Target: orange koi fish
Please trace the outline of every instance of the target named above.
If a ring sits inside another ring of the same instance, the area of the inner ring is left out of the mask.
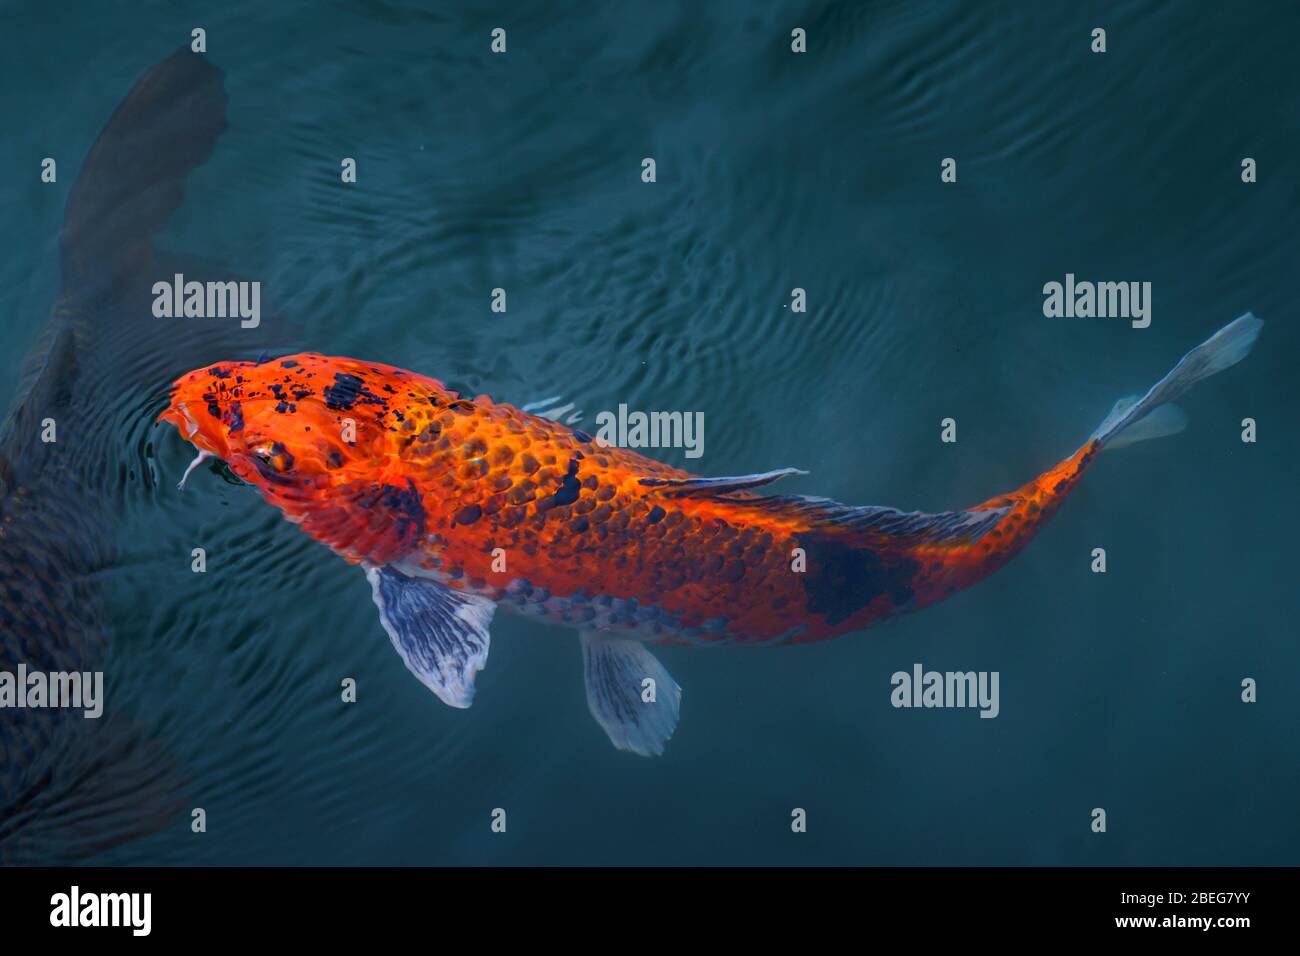
[[[185,475],[208,456],[217,456],[304,531],[365,571],[384,628],[407,667],[446,704],[468,708],[488,653],[490,623],[497,608],[533,615],[580,631],[588,706],[615,746],[644,755],[660,753],[677,725],[681,690],[646,645],[770,645],[825,640],[934,603],[989,576],[1018,553],[1055,512],[1101,449],[1181,431],[1186,419],[1170,402],[1196,382],[1239,362],[1252,348],[1263,322],[1246,313],[1190,352],[1144,396],[1121,400],[1078,451],[1021,487],[964,510],[929,514],[794,496],[764,497],[750,490],[799,471],[789,468],[741,477],[701,478],[485,396],[465,399],[434,379],[386,365],[307,353],[257,363],[226,361],[191,372],[174,382],[170,405],[161,415],[200,451]]]

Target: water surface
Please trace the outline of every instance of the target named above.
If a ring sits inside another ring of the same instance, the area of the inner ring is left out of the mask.
[[[804,467],[781,491],[931,511],[964,507],[1017,486],[1075,448],[1120,396],[1149,386],[1189,347],[1248,308],[1269,322],[1254,356],[1187,396],[1188,432],[1104,457],[1026,553],[986,583],[926,612],[823,645],[771,650],[661,651],[684,691],[681,724],[662,759],[615,752],[586,711],[577,636],[501,615],[473,709],[449,710],[408,675],[380,627],[363,576],[302,535],[248,489],[206,466],[177,494],[190,447],[152,425],[168,381],[125,390],[108,415],[133,466],[121,475],[117,560],[101,574],[111,607],[110,700],[165,747],[190,778],[186,804],[207,810],[208,833],[192,834],[185,814],[164,830],[93,856],[92,863],[481,864],[518,863],[1295,864],[1300,849],[1295,558],[1297,336],[1294,309],[1300,97],[1292,43],[1300,18],[1292,4],[619,3],[582,5],[226,3],[197,17],[168,2],[66,10],[11,2],[0,44],[0,168],[7,170],[0,256],[0,397],[7,404],[59,286],[57,239],[68,188],[86,150],[133,80],[201,25],[227,81],[229,128],[160,243],[258,280],[293,346],[389,362],[518,404],[560,393],[590,415],[617,406],[704,412],[705,457],[665,448],[655,456],[710,476]],[[999,670],[1002,713],[894,710],[888,678],[916,662],[941,670]],[[1043,318],[1042,285],[1065,277],[1153,283],[1153,323]],[[169,331],[162,319],[141,355],[166,356]],[[43,156],[59,157],[59,183],[38,183]],[[489,53],[494,26],[508,29],[508,54]],[[1092,548],[1107,548],[1108,573],[1088,572]],[[1093,27],[1108,29],[1108,53],[1089,52]],[[940,183],[942,158],[958,159],[958,183]],[[808,30],[808,54],[789,51],[794,26]],[[339,182],[343,156],[358,161],[357,184]],[[1108,833],[1089,832],[1092,808],[1107,809]],[[944,417],[958,420],[958,443],[938,441]],[[808,833],[790,833],[793,807],[808,810]],[[1258,443],[1239,441],[1243,417],[1259,422]],[[358,703],[340,703],[342,678],[358,681]],[[1244,156],[1258,160],[1259,182],[1240,182]],[[508,313],[489,311],[494,287],[508,290]],[[193,547],[208,551],[207,574],[190,572]],[[1259,681],[1258,703],[1239,701],[1245,677]],[[508,810],[508,833],[489,832],[495,807]],[[807,290],[807,313],[790,312],[792,288]],[[640,182],[645,156],[657,160],[657,183]]]

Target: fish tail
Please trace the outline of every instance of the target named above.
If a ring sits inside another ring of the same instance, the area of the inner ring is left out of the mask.
[[[1182,431],[1186,424],[1186,417],[1181,409],[1171,403],[1198,382],[1239,362],[1247,356],[1256,342],[1263,322],[1249,312],[1238,317],[1185,355],[1172,370],[1143,395],[1121,398],[1090,438],[1099,447],[1120,447]]]
[[[1065,459],[1016,490],[981,503],[971,510],[987,511],[1001,509],[1006,513],[997,526],[975,546],[983,562],[979,577],[1016,555],[1062,504],[1102,448],[1114,448],[1176,433],[1186,426],[1186,415],[1171,402],[1198,382],[1241,361],[1252,349],[1264,322],[1249,312],[1232,321],[1184,356],[1172,370],[1143,395],[1121,399],[1085,443]]]
[[[64,287],[94,287],[148,266],[152,255],[151,240],[181,204],[185,180],[192,171],[207,160],[226,126],[223,73],[202,55],[193,53],[186,45],[150,69],[133,87],[90,149],[69,195],[61,236]]]

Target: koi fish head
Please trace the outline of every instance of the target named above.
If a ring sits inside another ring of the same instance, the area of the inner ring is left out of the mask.
[[[201,453],[196,463],[209,455],[221,458],[237,476],[260,489],[265,497],[308,531],[350,558],[371,560],[411,542],[423,527],[423,508],[413,483],[395,465],[396,450],[410,431],[404,412],[434,388],[447,395],[438,382],[392,367],[306,353],[260,362],[222,362],[186,374],[174,382],[170,402],[158,420],[171,422]],[[363,545],[345,535],[363,525],[368,529]]]

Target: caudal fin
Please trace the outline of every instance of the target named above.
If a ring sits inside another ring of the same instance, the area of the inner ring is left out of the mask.
[[[185,46],[153,67],[135,84],[93,145],[70,192],[61,237],[64,287],[83,287],[119,277],[125,271],[147,266],[151,252],[150,240],[181,204],[186,177],[209,157],[226,126],[223,73],[204,57]]]
[[[1179,432],[1186,426],[1186,417],[1178,407],[1170,404],[1196,383],[1241,361],[1251,350],[1264,323],[1251,313],[1246,313],[1229,323],[1204,342],[1187,353],[1170,372],[1143,395],[1121,399],[1091,437],[1104,446],[1118,447]]]

